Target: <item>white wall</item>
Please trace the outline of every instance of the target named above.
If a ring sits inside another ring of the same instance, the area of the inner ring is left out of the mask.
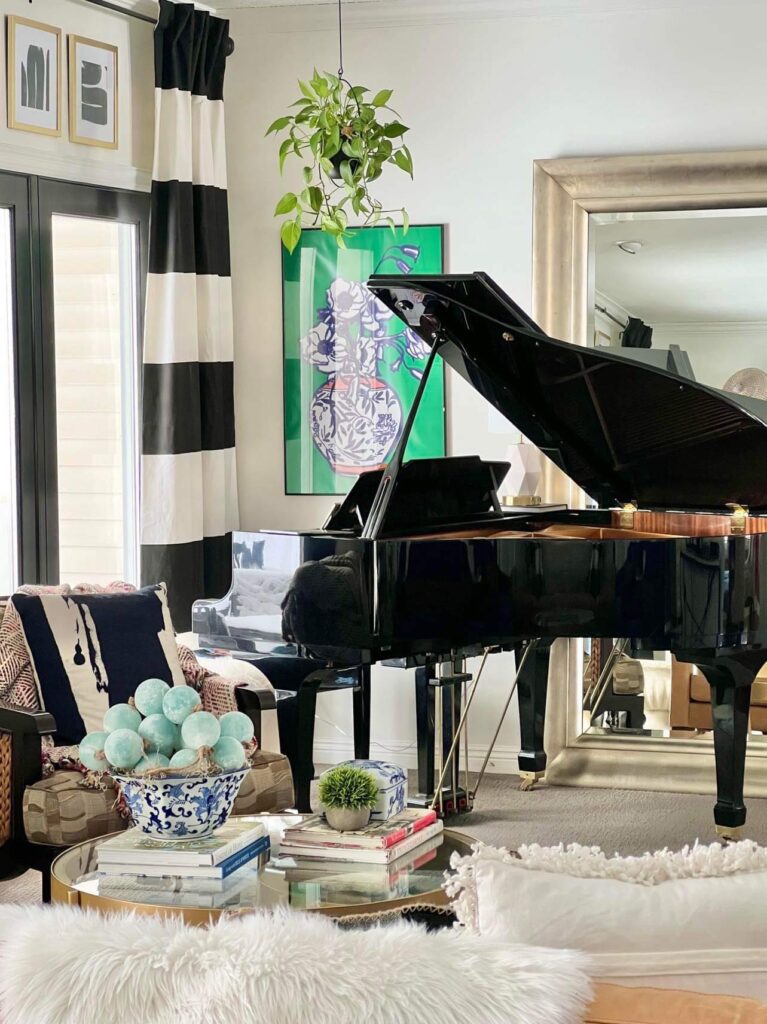
[[[767,371],[767,323],[757,322],[712,323],[674,323],[653,325],[653,346],[663,349],[674,343],[687,352],[697,380],[712,387],[721,388],[732,374],[743,369],[753,367]]]
[[[52,137],[7,128],[5,59],[0,77],[0,169],[147,191],[150,185],[153,147],[154,89],[152,25],[78,0],[36,0],[32,6],[25,0],[7,0],[3,7],[3,15],[14,14],[60,28],[62,32],[62,77],[61,81],[62,137]],[[75,144],[68,141],[68,101],[67,38],[69,32],[118,46],[119,103],[118,120],[120,143],[118,149],[112,150]]]
[[[431,5],[432,17],[421,17],[417,0],[407,4],[349,4],[346,8],[345,67],[350,78],[371,88],[394,87],[393,103],[412,130],[408,139],[416,162],[414,183],[396,170],[384,178],[380,197],[391,206],[406,204],[413,220],[447,223],[447,268],[451,271],[487,270],[524,306],[530,305],[533,159],[565,156],[760,147],[765,144],[767,4],[701,0],[544,0],[462,4],[474,15],[451,14],[451,4]],[[241,519],[244,529],[318,527],[328,508],[328,498],[288,497],[283,493],[280,252],[273,208],[284,188],[278,176],[275,142],[263,137],[264,128],[297,97],[296,78],[337,66],[334,11],[326,4],[315,8],[240,10],[231,13],[236,49],[227,69],[227,121],[235,311],[236,397]],[[490,431],[487,407],[479,397],[450,380],[448,392],[450,452],[502,456],[508,439]],[[373,735],[389,747],[407,746],[414,737],[411,683],[407,675],[381,669],[374,678]],[[512,671],[507,659],[495,659],[471,729],[473,746],[490,735]],[[318,712],[350,733],[347,699],[324,696]],[[512,723],[501,736],[497,768],[511,767],[518,736]],[[341,753],[342,736],[321,723],[319,756]]]

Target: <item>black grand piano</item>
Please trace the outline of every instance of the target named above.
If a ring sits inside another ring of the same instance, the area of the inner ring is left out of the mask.
[[[258,534],[263,572],[283,572],[285,588],[281,621],[283,636],[304,655],[335,666],[394,660],[420,666],[459,659],[479,649],[512,649],[529,654],[519,680],[522,772],[541,773],[546,763],[543,741],[549,647],[558,637],[629,638],[636,650],[671,650],[678,660],[697,664],[711,685],[717,782],[716,826],[729,835],[746,821],[743,790],[751,682],[767,659],[767,500],[767,404],[722,392],[616,354],[549,339],[486,274],[373,278],[369,288],[430,346],[431,352],[403,433],[386,469],[364,474],[319,530],[301,533],[275,531]],[[552,512],[500,507],[496,491],[507,467],[475,457],[404,461],[407,441],[429,373],[440,356],[596,501],[598,509]],[[418,718],[429,714],[422,686]]]

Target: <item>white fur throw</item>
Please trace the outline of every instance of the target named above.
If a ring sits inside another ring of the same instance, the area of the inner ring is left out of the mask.
[[[580,1021],[591,991],[579,954],[496,942],[450,929],[427,933],[423,928],[402,922],[361,932],[338,928],[326,918],[292,912],[264,913],[222,920],[208,928],[189,928],[177,919],[126,915],[108,917],[64,907],[42,908],[4,905],[0,910],[0,1015],[5,1024],[301,1024],[433,1024],[575,1024]]]

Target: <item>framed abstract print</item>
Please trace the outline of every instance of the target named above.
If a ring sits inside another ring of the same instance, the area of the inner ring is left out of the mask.
[[[398,443],[430,349],[365,287],[371,274],[435,274],[443,271],[443,226],[424,225],[393,233],[389,227],[357,228],[343,250],[330,235],[316,229],[304,230],[292,255],[283,248],[285,490],[287,494],[345,494],[362,472],[384,466]],[[430,375],[407,448],[407,459],[445,455],[444,370],[439,366]]]
[[[21,17],[13,15],[7,17],[7,82],[8,128],[56,136],[61,135],[61,109],[60,91],[61,69],[61,29]]]
[[[69,35],[69,140],[80,144],[115,149],[118,145],[118,52],[116,46],[73,35]]]

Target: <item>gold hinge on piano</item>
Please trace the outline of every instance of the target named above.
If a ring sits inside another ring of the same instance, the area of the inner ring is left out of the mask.
[[[623,529],[634,529],[634,518],[638,508],[636,502],[629,502],[622,505],[619,516],[619,526]]]
[[[728,503],[726,507],[732,511],[731,526],[731,534],[744,534],[746,530],[749,513],[749,508],[738,503]]]

